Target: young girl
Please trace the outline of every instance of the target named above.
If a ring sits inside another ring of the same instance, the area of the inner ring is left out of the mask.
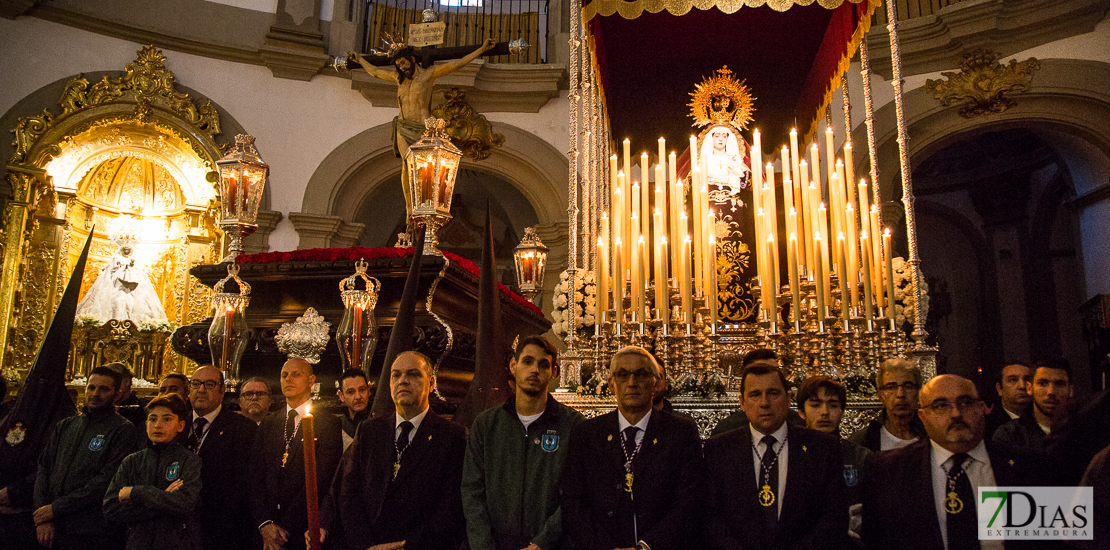
[[[201,458],[172,440],[183,430],[191,414],[189,406],[176,394],[168,394],[154,399],[147,406],[146,430],[152,445],[125,458],[112,481],[103,501],[104,514],[107,520],[128,524],[127,550],[163,549],[168,550],[199,550],[201,546],[196,510],[201,488]]]

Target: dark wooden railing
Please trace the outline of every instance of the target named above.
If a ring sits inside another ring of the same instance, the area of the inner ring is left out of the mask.
[[[497,63],[544,63],[547,56],[548,0],[368,0],[364,53],[373,48],[381,49],[382,40],[387,33],[408,40],[408,25],[421,22],[423,10],[432,8],[446,25],[443,48],[481,44],[487,36],[500,43],[522,38],[530,45],[523,55],[487,56],[486,61]]]

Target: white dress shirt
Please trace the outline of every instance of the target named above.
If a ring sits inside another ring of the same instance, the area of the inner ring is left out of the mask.
[[[781,511],[787,477],[788,445],[787,433],[788,427],[785,421],[780,428],[770,435],[774,436],[777,441],[774,449],[777,455],[778,480],[775,492],[776,497],[775,501],[778,515]],[[762,467],[761,458],[767,451],[767,445],[761,442],[762,438],[766,435],[759,431],[749,423],[753,445],[752,451],[754,460],[754,468],[757,487],[762,474]]]
[[[221,410],[222,405],[219,405],[212,411],[202,417],[207,421],[202,434],[196,434],[198,442],[197,449],[199,450],[212,426],[212,423]],[[194,429],[196,419],[201,418],[194,410],[192,417],[193,427]]]
[[[948,544],[947,537],[947,514],[945,510],[945,501],[947,497],[947,473],[951,466],[950,460],[954,453],[940,446],[935,441],[931,441],[931,477],[935,509],[942,539],[946,549]],[[971,458],[963,463],[963,469],[969,480],[973,491],[977,498],[979,488],[997,486],[988,454],[984,443],[980,441],[978,445],[967,453]],[[980,540],[981,550],[1003,550],[1003,545],[1001,540]]]
[[[409,443],[413,441],[422,421],[426,416],[430,408],[424,408],[426,409],[411,419],[407,420],[414,426],[409,433]],[[394,441],[401,435],[401,424],[406,421],[399,413],[395,413],[395,428]]]
[[[635,440],[636,444],[640,444],[646,431],[652,411],[650,409],[641,420],[634,425],[638,430],[635,435]],[[620,442],[623,446],[623,433],[626,428],[633,426],[624,416],[622,412],[618,411],[618,423],[620,435],[622,439]]]

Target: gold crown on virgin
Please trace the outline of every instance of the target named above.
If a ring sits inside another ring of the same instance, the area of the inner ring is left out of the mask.
[[[275,338],[279,350],[290,358],[300,358],[314,365],[320,362],[320,357],[327,345],[330,338],[329,333],[330,323],[320,316],[314,308],[310,307],[295,322],[283,323]]]

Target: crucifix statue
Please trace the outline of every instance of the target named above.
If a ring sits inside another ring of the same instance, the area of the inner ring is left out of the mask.
[[[434,83],[439,78],[462,68],[481,55],[488,53],[494,55],[507,53],[508,45],[495,44],[492,38],[487,38],[482,45],[463,55],[471,47],[444,48],[415,50],[410,46],[395,44],[390,47],[388,55],[380,59],[368,58],[354,52],[348,52],[348,58],[356,62],[370,75],[382,80],[398,83],[397,94],[400,112],[393,120],[393,130],[392,135],[395,155],[404,158],[410,144],[418,140],[425,130],[424,120],[431,116],[431,100]],[[411,208],[407,182],[410,175],[403,169],[402,175],[405,192],[406,208]],[[393,70],[380,66],[385,59],[394,66]],[[434,65],[435,60],[449,60],[446,64]]]

